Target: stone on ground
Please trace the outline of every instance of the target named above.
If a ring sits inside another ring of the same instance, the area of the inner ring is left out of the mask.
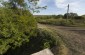
[[[50,49],[45,49],[41,51],[36,53],[30,55],[54,55],[51,51]]]

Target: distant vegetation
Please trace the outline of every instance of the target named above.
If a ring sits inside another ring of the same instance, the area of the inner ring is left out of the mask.
[[[71,13],[67,14],[67,13],[63,15],[42,15],[38,16],[40,15],[36,16],[38,15],[35,16],[36,20],[40,23],[47,24],[55,25],[64,26],[85,26],[85,16],[84,15],[80,16],[77,15],[77,13]],[[67,17],[68,14],[68,19]]]

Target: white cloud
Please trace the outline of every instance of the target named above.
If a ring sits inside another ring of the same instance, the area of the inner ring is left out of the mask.
[[[67,0],[56,0],[57,3],[63,3]]]
[[[57,8],[59,8],[63,10],[66,10],[67,9],[67,5],[70,4],[70,12],[75,12],[81,14],[83,14],[85,10],[85,8],[83,7],[85,4],[82,3],[83,0],[77,0],[79,1],[74,0],[76,1],[70,0],[55,0],[55,4]],[[83,12],[82,13],[82,11],[83,11]]]
[[[53,11],[55,10],[57,14],[63,14],[66,13],[66,10],[67,10],[67,5],[69,4],[70,5],[70,12],[78,13],[79,15],[85,14],[85,7],[84,6],[85,5],[85,0],[39,0],[38,4],[39,6],[46,6],[47,4],[48,8],[51,7],[51,6],[53,4],[54,6],[52,6],[52,9],[49,10],[52,10],[53,9]],[[47,13],[50,13],[48,9],[46,11]],[[54,3],[51,4],[51,3],[48,2],[51,1],[52,2],[53,1]],[[45,12],[43,12],[43,15]],[[55,9],[56,6],[56,9]],[[57,5],[55,6],[55,5]],[[54,13],[55,13],[55,12]]]
[[[42,0],[39,0],[38,4],[39,6],[42,2]]]
[[[79,10],[80,10],[81,5],[80,7],[79,2],[73,2],[71,3],[70,4],[70,9],[71,11],[75,11],[75,12]]]
[[[55,0],[55,3],[58,8],[65,8],[66,4],[65,5],[66,0]]]
[[[50,1],[48,0],[39,0],[38,5],[43,6],[44,6]]]

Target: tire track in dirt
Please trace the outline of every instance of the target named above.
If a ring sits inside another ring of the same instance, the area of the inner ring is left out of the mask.
[[[85,55],[85,33],[84,35],[85,31],[83,31],[83,35],[82,32],[79,31],[80,30],[85,30],[83,29],[85,28],[75,27],[77,28],[73,27],[68,27],[58,26],[54,26],[48,25],[38,24],[38,27],[43,28],[48,28],[52,30],[55,30],[56,34],[59,34],[60,37],[64,42],[69,50],[69,55]],[[78,31],[74,31],[77,30],[78,30]],[[72,30],[73,30],[73,31],[72,32]]]

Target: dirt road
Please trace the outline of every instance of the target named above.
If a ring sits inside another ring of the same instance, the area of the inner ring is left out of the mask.
[[[69,51],[69,55],[85,55],[85,28],[77,27],[72,27],[58,26],[46,25],[42,24],[38,24],[38,27],[41,28],[49,28],[51,30],[55,30],[56,34],[58,34],[63,41],[66,45],[69,50],[68,53]]]

